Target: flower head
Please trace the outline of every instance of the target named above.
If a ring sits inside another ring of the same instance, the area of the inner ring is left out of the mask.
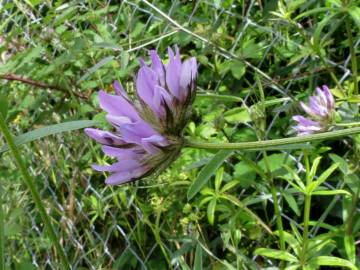
[[[155,50],[151,50],[151,65],[147,66],[144,61],[140,59],[141,66],[137,75],[135,99],[131,99],[118,81],[114,83],[115,95],[108,94],[101,90],[98,94],[101,108],[107,112],[106,120],[115,128],[114,132],[110,132],[91,128],[85,129],[86,134],[103,145],[102,150],[106,155],[117,158],[117,162],[109,166],[92,165],[95,170],[112,172],[111,176],[106,179],[107,184],[115,185],[137,180],[159,170],[163,169],[177,157],[182,146],[182,133],[189,116],[190,107],[195,95],[197,71],[197,65],[195,57],[182,62],[177,47],[175,53],[169,48],[169,61],[165,66]]]
[[[334,120],[335,106],[334,98],[328,87],[325,84],[322,88],[316,87],[316,96],[311,96],[309,99],[309,105],[307,105],[302,102],[300,104],[304,111],[308,114],[308,118],[298,115],[293,116],[293,120],[297,121],[298,123],[294,128],[298,133],[298,135],[306,135],[318,132],[326,131]]]

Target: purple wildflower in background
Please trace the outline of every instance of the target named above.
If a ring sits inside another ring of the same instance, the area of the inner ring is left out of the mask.
[[[311,96],[309,99],[309,105],[307,105],[302,102],[300,104],[304,111],[308,114],[308,119],[300,115],[293,116],[293,120],[297,121],[298,123],[294,128],[298,133],[298,135],[308,135],[313,133],[326,131],[334,120],[335,106],[334,98],[328,87],[325,84],[322,88],[316,87],[316,96]]]
[[[114,82],[115,95],[108,94],[101,90],[98,94],[101,108],[107,112],[107,121],[115,128],[115,132],[110,132],[91,128],[85,129],[86,134],[103,145],[102,150],[106,155],[116,158],[117,162],[109,166],[92,165],[95,170],[112,172],[111,176],[106,179],[106,183],[112,185],[121,184],[136,180],[163,169],[178,156],[183,143],[182,134],[189,117],[190,107],[195,96],[197,69],[196,58],[190,58],[182,63],[178,48],[175,53],[168,47],[169,61],[165,66],[155,50],[151,51],[152,64],[148,67],[141,58],[140,62],[141,66],[136,79],[136,91],[134,100],[129,97],[119,82]]]

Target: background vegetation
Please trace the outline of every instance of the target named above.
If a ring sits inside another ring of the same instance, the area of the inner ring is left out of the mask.
[[[7,0],[0,2],[0,93],[2,97],[1,110],[13,134],[17,135],[45,126],[80,119],[96,119],[105,126],[95,93],[100,89],[112,92],[111,82],[118,79],[131,94],[139,56],[148,59],[148,50],[155,48],[165,58],[167,46],[178,45],[184,58],[195,56],[199,63],[198,94],[193,109],[193,114],[185,135],[192,139],[216,142],[232,141],[237,142],[293,136],[291,115],[302,113],[298,105],[299,100],[307,100],[317,86],[327,84],[336,97],[340,121],[359,121],[359,98],[357,85],[360,15],[359,1],[318,0],[259,0],[139,1],[71,1]],[[34,178],[42,201],[73,269],[264,269],[268,267],[294,269],[298,263],[305,269],[329,269],[325,264],[355,269],[360,266],[359,253],[360,220],[358,207],[360,142],[360,135],[314,143],[304,151],[294,149],[262,152],[233,152],[220,156],[214,151],[185,148],[177,161],[161,175],[119,187],[104,186],[105,175],[92,171],[90,164],[108,162],[97,145],[80,131],[64,132],[19,146],[29,172]],[[44,230],[44,224],[20,173],[9,154],[2,147],[0,170],[1,195],[5,225],[5,269],[59,269],[61,264],[59,254]],[[330,167],[333,171],[322,185],[323,194],[313,194],[310,214],[308,252],[301,255],[304,224],[304,195],[292,184],[297,174],[302,181],[312,176],[316,179]],[[218,165],[208,169],[209,177],[202,189],[189,200],[187,194],[202,168],[215,158],[219,159]],[[287,247],[281,252],[272,195],[278,198]]]

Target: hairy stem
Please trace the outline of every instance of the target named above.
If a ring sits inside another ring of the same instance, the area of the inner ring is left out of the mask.
[[[49,238],[54,246],[60,258],[61,262],[61,269],[71,269],[70,265],[60,244],[58,238],[52,225],[49,217],[41,200],[41,198],[34,181],[28,172],[27,169],[15,144],[13,137],[10,132],[2,115],[0,113],[0,128],[9,147],[14,160],[23,177],[24,182],[30,191],[35,205],[38,210],[45,227],[47,233]]]
[[[245,142],[235,143],[217,143],[199,142],[186,140],[184,144],[185,146],[190,147],[204,149],[221,149],[244,150],[263,150],[269,148],[278,146],[282,146],[292,144],[296,144],[321,140],[327,140],[345,136],[349,135],[360,134],[360,127],[355,127],[351,128],[340,130],[309,135],[302,136],[270,140],[258,141]]]

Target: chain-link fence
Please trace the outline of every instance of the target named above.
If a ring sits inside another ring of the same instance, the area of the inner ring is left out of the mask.
[[[238,61],[245,64],[246,72],[259,77],[266,91],[266,95],[273,94],[286,99],[274,109],[265,132],[266,138],[293,98],[290,89],[298,87],[300,81],[309,75],[304,70],[315,70],[317,62],[322,62],[321,67],[343,73],[338,82],[342,84],[351,75],[349,54],[340,64],[324,56],[300,56],[296,65],[279,72],[270,69],[268,62],[275,56],[282,56],[279,47],[290,46],[302,51],[306,43],[300,39],[284,36],[284,28],[299,28],[307,35],[306,30],[301,24],[292,26],[271,15],[271,10],[275,11],[277,7],[269,7],[262,1],[220,1],[145,1],[72,1],[59,4],[50,2],[34,5],[30,3],[35,1],[14,1],[11,8],[3,8],[11,2],[6,0],[0,6],[2,10],[3,32],[0,37],[4,45],[8,34],[16,29],[17,33],[6,41],[7,49],[1,51],[3,63],[12,59],[20,51],[35,46],[34,42],[46,31],[61,32],[63,26],[86,37],[88,29],[94,28],[96,33],[101,33],[102,29],[95,29],[91,22],[91,16],[97,17],[110,34],[121,38],[119,48],[99,41],[99,50],[105,48],[120,61],[125,50],[134,58],[146,54],[145,49],[163,47],[163,43],[175,42],[187,39],[197,45],[193,50],[217,59],[204,65],[205,60],[200,60],[200,70],[204,74],[217,68],[215,62]],[[144,250],[140,249],[142,229],[145,225],[144,215],[135,197],[144,190],[133,186],[116,188],[104,187],[103,176],[93,172],[90,167],[91,154],[99,158],[100,151],[86,139],[82,132],[71,132],[44,139],[21,148],[30,172],[35,178],[44,204],[55,225],[63,247],[74,269],[107,269],[121,267],[122,261],[131,258],[140,269],[148,269],[148,260],[158,257],[157,242]],[[28,193],[21,184],[20,177],[7,154],[2,154],[2,184],[5,190],[3,197],[6,213],[7,249],[7,263],[11,265],[25,257],[37,269],[58,269],[57,255],[44,233],[43,225]],[[222,73],[221,78],[208,82],[200,82],[198,90],[199,94],[220,93],[227,73]],[[240,106],[248,107],[253,104],[252,95],[258,86],[255,80],[251,82]],[[50,11],[66,18],[54,29],[48,28],[47,16]],[[53,60],[64,49],[61,38],[54,38],[51,44],[54,48]],[[178,248],[165,239],[161,242],[169,254],[174,253]],[[180,266],[180,259],[176,257],[171,259],[174,269]],[[94,65],[85,67],[89,70],[101,61],[95,57]],[[253,41],[249,37],[249,32],[260,37]],[[272,200],[268,194],[260,194],[264,200]],[[243,91],[232,84],[231,92]],[[284,218],[301,227],[284,213]],[[252,54],[262,54],[254,62]],[[25,88],[35,95],[39,90]],[[57,114],[51,111],[53,119],[60,119]],[[16,37],[21,35],[22,44],[18,44]],[[25,131],[12,125],[19,134]],[[289,154],[289,158],[298,162],[298,158]],[[260,51],[251,52],[252,46]],[[74,113],[62,112],[70,117]],[[81,23],[77,22],[74,17],[81,19]],[[154,27],[159,31],[154,36]],[[240,125],[234,125],[233,130],[237,129]]]

